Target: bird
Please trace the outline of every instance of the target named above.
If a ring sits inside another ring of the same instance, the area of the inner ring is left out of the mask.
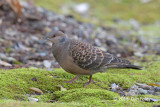
[[[142,67],[134,65],[131,64],[128,60],[117,57],[110,53],[106,51],[100,49],[82,41],[72,39],[67,36],[68,35],[59,30],[53,30],[47,34],[44,38],[52,43],[52,47],[51,50],[53,54],[54,57],[59,64],[66,72],[76,75],[73,79],[69,81],[65,81],[65,83],[72,83],[82,75],[89,75],[89,81],[85,83],[85,85],[89,85],[91,82],[95,82],[92,79],[92,75],[99,72],[106,72],[107,69],[112,68],[121,68],[136,69],[140,70]]]

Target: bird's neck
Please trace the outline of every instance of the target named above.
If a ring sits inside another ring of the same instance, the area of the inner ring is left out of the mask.
[[[65,43],[67,39],[66,37],[62,37],[64,38],[60,39],[59,43]]]
[[[69,45],[66,39],[68,38],[63,38],[59,41],[60,42],[54,45],[52,45],[52,51],[54,56],[57,61],[57,62],[61,61],[62,58],[63,60],[65,55],[63,54],[67,54],[65,52],[69,47],[68,48]]]

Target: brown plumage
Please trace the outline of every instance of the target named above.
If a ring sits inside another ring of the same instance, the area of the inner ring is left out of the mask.
[[[61,67],[66,71],[73,74],[78,75],[70,81],[66,81],[70,83],[71,83],[81,75],[90,75],[90,76],[89,82],[85,83],[88,84],[92,81],[92,75],[98,72],[105,72],[107,68],[123,68],[140,69],[141,67],[133,65],[127,60],[119,58],[107,52],[90,45],[86,43],[84,43],[80,41],[74,40],[67,38],[67,35],[63,33],[60,31],[51,31],[47,37],[50,42],[51,40],[52,44],[53,54],[55,58]]]

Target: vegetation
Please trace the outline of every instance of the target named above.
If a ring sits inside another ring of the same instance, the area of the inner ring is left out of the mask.
[[[131,86],[135,84],[135,82],[142,83],[154,83],[160,81],[160,71],[159,73],[160,65],[160,58],[158,57],[155,58],[146,56],[145,60],[147,60],[145,63],[141,64],[144,68],[143,70],[121,69],[111,69],[104,73],[98,73],[93,76],[93,80],[97,83],[92,83],[88,85],[83,88],[83,84],[89,80],[89,76],[83,76],[78,79],[75,83],[64,83],[61,81],[67,81],[71,79],[76,76],[66,72],[62,69],[58,68],[53,69],[53,71],[48,71],[44,69],[32,68],[25,68],[8,70],[0,69],[0,107],[13,106],[19,107],[23,106],[28,107],[41,107],[48,106],[46,107],[56,106],[60,107],[81,106],[119,106],[130,106],[149,107],[155,104],[159,106],[160,102],[160,96],[148,95],[139,95],[131,97],[122,97],[118,94],[114,92],[110,91],[110,85],[115,83],[124,89],[127,89]],[[151,36],[150,41],[155,36],[160,35],[159,25],[154,24],[160,17],[159,11],[160,9],[160,0],[152,0],[147,3],[142,3],[141,0],[87,0],[91,7],[86,16],[82,16],[75,12],[71,9],[66,13],[63,11],[62,7],[67,5],[70,6],[74,4],[79,3],[86,2],[86,0],[34,0],[35,4],[43,7],[47,9],[52,10],[58,13],[68,14],[73,14],[76,19],[81,21],[88,22],[104,26],[117,27],[120,29],[132,29],[127,20],[134,19],[141,24],[139,33],[140,32],[142,36],[149,35]],[[29,88],[34,87],[39,89],[43,91],[43,95],[33,95]],[[159,99],[159,101],[155,102],[144,102],[142,99],[146,97]],[[116,23],[112,20],[126,20],[128,24],[120,23]],[[40,101],[34,102],[28,100],[29,95],[31,98],[36,98]],[[10,48],[6,48],[6,53],[10,53]],[[134,35],[138,35],[138,33],[135,29]],[[14,64],[21,64],[15,61]],[[144,25],[147,23],[149,26]]]
[[[31,106],[45,106],[43,105],[49,106],[53,105],[58,106],[88,106],[86,105],[95,106],[130,106],[134,105],[145,106],[150,106],[154,104],[159,104],[160,101],[151,103],[141,101],[140,98],[148,97],[160,99],[160,96],[147,95],[143,95],[134,96],[133,98],[129,97],[124,97],[123,101],[120,95],[109,90],[110,85],[113,83],[120,84],[118,85],[124,89],[130,88],[128,87],[132,86],[135,82],[144,83],[154,83],[160,81],[160,71],[159,73],[160,65],[159,67],[160,62],[150,63],[150,66],[147,66],[144,70],[138,71],[140,70],[117,69],[108,70],[106,73],[98,73],[93,76],[93,80],[97,83],[96,84],[92,83],[88,85],[83,88],[83,84],[88,81],[88,76],[83,76],[74,83],[62,83],[62,81],[66,81],[71,79],[75,76],[66,72],[61,69],[55,69],[52,71],[47,71],[43,69],[33,68],[25,68],[9,70],[0,70],[0,87],[1,85],[0,92],[1,96],[0,105],[2,107],[8,105],[26,106],[30,107]],[[27,88],[34,87],[41,89],[43,91],[43,95],[31,95],[31,97],[39,99],[39,103],[28,102],[28,96],[32,92]],[[56,86],[59,85],[67,90],[62,90]],[[51,100],[56,101],[53,103],[47,103],[51,101]]]

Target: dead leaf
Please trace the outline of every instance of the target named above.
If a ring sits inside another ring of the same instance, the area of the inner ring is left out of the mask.
[[[40,89],[33,87],[31,87],[27,89],[29,89],[29,90],[34,92],[38,95],[42,95],[43,93]]]
[[[7,0],[8,3],[13,10],[17,15],[18,18],[21,13],[22,6],[21,5],[19,2],[19,0]]]
[[[150,83],[147,85],[154,86],[160,87],[160,85],[158,84],[152,83]]]
[[[61,91],[66,91],[67,89],[60,85],[57,85],[57,86],[60,90]]]

